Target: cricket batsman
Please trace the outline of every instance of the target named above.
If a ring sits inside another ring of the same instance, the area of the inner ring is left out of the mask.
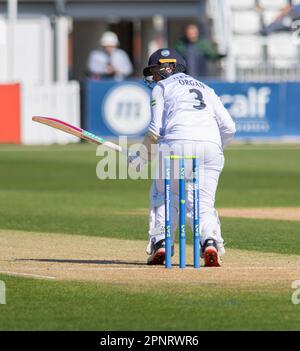
[[[185,74],[186,64],[184,60],[175,50],[168,48],[156,50],[150,57],[147,66],[143,71],[145,79],[152,88],[151,101],[151,121],[140,152],[135,157],[131,158],[131,163],[135,162],[136,158],[141,158],[146,162],[151,156],[151,144],[158,143],[160,147],[165,145],[175,152],[181,154],[190,153],[199,158],[200,188],[200,229],[201,245],[199,249],[206,266],[221,266],[221,256],[225,254],[224,243],[221,233],[221,228],[218,214],[214,206],[216,193],[219,177],[224,165],[224,159],[223,150],[232,140],[236,130],[234,122],[213,89],[191,76]],[[150,192],[149,227],[147,251],[149,265],[163,265],[165,260],[165,216],[164,193],[164,179],[157,176],[152,185]],[[185,176],[187,180],[186,212],[189,225],[193,228],[193,209],[192,182],[188,182],[192,176],[192,164],[187,162],[186,165]],[[174,234],[178,225],[179,200],[178,179],[173,178],[171,183],[172,199],[172,233],[174,242]],[[174,243],[172,249],[172,254],[174,254]]]

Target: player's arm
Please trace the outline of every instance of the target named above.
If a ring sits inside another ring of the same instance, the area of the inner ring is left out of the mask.
[[[152,92],[151,99],[151,120],[146,134],[141,147],[138,154],[143,160],[147,161],[151,161],[156,155],[157,148],[152,146],[158,143],[161,134],[164,105],[163,89],[158,83],[154,88]]]
[[[233,138],[236,131],[236,129],[235,124],[226,108],[224,106],[220,99],[215,93],[216,92],[212,91],[212,96],[215,114],[216,119],[218,124],[222,142],[222,145],[223,149],[231,142]]]
[[[148,160],[150,161],[155,155],[155,151],[151,149],[151,145],[156,144],[161,136],[162,122],[164,107],[163,87],[159,84],[157,84],[152,91],[151,98],[151,119],[148,130],[143,142],[144,150],[146,149],[148,154]]]

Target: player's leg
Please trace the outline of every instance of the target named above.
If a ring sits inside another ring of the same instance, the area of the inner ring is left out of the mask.
[[[149,239],[147,248],[147,252],[150,256],[148,259],[148,264],[163,264],[165,251],[165,208],[164,204],[165,188],[164,173],[158,167],[156,171],[156,179],[151,188],[149,220]],[[172,209],[171,213],[172,223],[172,238],[173,242],[172,247],[172,252],[174,252],[175,233],[178,225],[179,211],[179,159],[174,159],[171,163],[171,187]],[[164,144],[161,149],[159,166],[164,169],[164,156],[172,154],[177,156],[190,155],[193,153],[193,143],[188,143],[185,141],[180,141],[176,140],[169,143],[165,149]],[[186,178],[191,174],[192,164],[192,160],[186,160],[185,165]]]
[[[153,265],[163,264],[165,259],[165,215],[164,192],[164,180],[159,179],[154,181],[153,181],[150,192],[149,226],[148,239],[148,243],[146,251],[149,256],[147,263]],[[172,250],[174,253],[174,234],[178,225],[178,195],[172,193],[172,227],[173,241]]]
[[[218,214],[215,208],[214,209],[215,198],[219,177],[224,165],[224,159],[223,154],[219,147],[212,143],[203,143],[204,151],[203,160],[199,159],[200,167],[199,171],[200,185],[200,225],[202,256],[205,257],[205,252],[211,254],[214,261],[209,264],[209,257],[207,257],[206,265],[219,265],[219,256],[222,256],[225,252],[223,239],[221,235],[221,229]],[[189,181],[187,199],[187,215],[190,226],[193,227],[193,185],[191,181]]]
[[[165,191],[164,168],[164,161],[166,156],[170,156],[170,154],[176,154],[181,149],[177,150],[179,146],[175,146],[175,150],[170,144],[161,144],[158,156],[156,172],[156,178],[152,185],[150,193],[149,227],[149,234],[148,238],[147,253],[151,256],[147,259],[148,264],[163,264],[165,257]],[[176,231],[178,224],[179,199],[178,180],[175,175],[178,174],[178,167],[175,161],[171,161],[171,194],[172,202],[171,206],[172,208],[171,213],[172,225],[171,229],[172,233],[172,255],[174,252],[175,231]]]

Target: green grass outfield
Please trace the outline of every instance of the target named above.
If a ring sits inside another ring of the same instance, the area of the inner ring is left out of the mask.
[[[163,286],[160,290],[148,288],[142,291],[131,290],[121,284],[102,284],[89,282],[47,281],[0,275],[0,279],[6,283],[7,293],[7,305],[0,305],[0,330],[48,329],[55,330],[121,330],[152,329],[181,330],[238,330],[272,330],[276,329],[291,330],[300,329],[300,305],[291,304],[292,288],[256,291],[255,287],[249,290],[224,287],[206,285],[171,291]],[[146,209],[148,205],[150,181],[112,180],[99,181],[95,176],[96,164],[100,159],[96,156],[94,147],[89,145],[78,145],[43,147],[4,146],[0,147],[0,229],[108,237],[137,240],[145,240],[147,233],[147,214],[132,216],[120,213],[125,210]],[[226,162],[217,193],[217,207],[300,207],[300,145],[234,145],[225,152]],[[247,219],[223,218],[222,229],[228,247],[236,249],[300,255],[300,222]]]
[[[129,291],[118,285],[84,283],[74,282],[52,282],[29,279],[0,276],[7,284],[7,305],[1,305],[0,324],[2,330],[132,330],[276,330],[299,330],[300,320],[299,305],[293,305],[290,300],[290,294],[273,291],[264,292],[246,291],[241,291],[223,288],[195,287],[187,291],[170,292],[166,287],[159,290]]]

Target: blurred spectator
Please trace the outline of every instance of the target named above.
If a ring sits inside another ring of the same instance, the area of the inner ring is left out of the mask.
[[[127,54],[124,50],[118,48],[119,42],[117,35],[113,32],[107,31],[102,36],[100,40],[100,44],[103,50],[95,50],[90,53],[88,60],[87,66],[88,72],[88,76],[93,79],[106,79],[110,78],[118,80],[122,80],[131,74],[133,70],[132,65],[129,58]]]
[[[206,38],[201,38],[199,34],[199,30],[197,26],[193,24],[190,24],[185,27],[184,37],[176,42],[174,48],[185,58],[187,65],[187,74],[188,74],[194,77],[205,77],[209,75],[208,61],[216,61],[226,55],[220,55],[210,42]]]

